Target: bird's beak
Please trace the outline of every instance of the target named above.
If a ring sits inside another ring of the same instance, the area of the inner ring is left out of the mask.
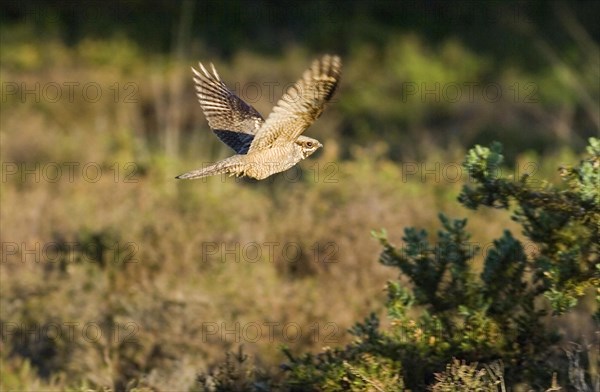
[[[320,148],[324,146],[319,142],[318,141],[318,147]]]

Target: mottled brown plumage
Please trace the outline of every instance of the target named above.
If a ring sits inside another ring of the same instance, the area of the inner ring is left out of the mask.
[[[290,168],[316,151],[322,144],[318,141],[301,134],[321,115],[325,103],[330,100],[338,84],[341,74],[341,59],[337,56],[326,55],[314,61],[312,65],[294,85],[288,89],[265,121],[259,113],[227,88],[212,65],[212,74],[200,63],[200,71],[193,69],[197,93],[200,104],[211,128],[222,141],[235,150],[237,154],[209,166],[183,174],[176,178],[193,179],[224,173],[261,179]]]

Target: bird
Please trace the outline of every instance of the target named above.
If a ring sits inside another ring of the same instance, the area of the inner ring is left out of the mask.
[[[301,134],[323,113],[325,104],[332,98],[340,81],[342,64],[340,57],[336,55],[324,55],[314,61],[295,84],[289,87],[265,120],[257,110],[229,90],[211,62],[211,74],[200,61],[198,70],[192,67],[193,79],[200,105],[211,129],[220,140],[234,150],[236,154],[208,166],[179,175],[176,179],[196,179],[225,173],[231,176],[245,176],[260,180],[264,179],[274,174],[288,170],[323,146],[319,141]]]

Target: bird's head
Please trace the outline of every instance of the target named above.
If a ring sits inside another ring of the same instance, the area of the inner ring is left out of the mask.
[[[296,144],[300,146],[302,153],[303,159],[304,159],[311,155],[318,149],[323,146],[318,140],[314,139],[302,135],[296,140]]]

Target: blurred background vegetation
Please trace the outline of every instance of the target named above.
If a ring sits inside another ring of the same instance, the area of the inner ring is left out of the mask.
[[[508,172],[559,181],[557,166],[576,162],[589,137],[600,134],[599,2],[306,1],[296,5],[258,1],[94,1],[83,4],[67,1],[5,1],[0,7],[1,154],[2,158],[1,254],[2,388],[25,390],[110,387],[121,391],[141,385],[158,390],[194,390],[196,374],[222,361],[226,352],[242,344],[260,366],[273,369],[285,359],[277,344],[289,345],[292,353],[312,352],[351,341],[346,330],[372,312],[383,316],[386,282],[397,275],[376,262],[382,246],[368,234],[372,229],[386,227],[391,242],[401,243],[403,227],[416,226],[435,231],[439,212],[468,218],[473,241],[484,246],[510,228],[516,237],[522,234],[510,217],[493,210],[469,211],[455,202],[467,172],[454,175],[469,147],[497,140],[503,143]],[[176,182],[174,175],[231,154],[211,133],[195,97],[190,70],[199,61],[214,63],[226,84],[265,115],[314,58],[323,53],[339,53],[344,63],[342,83],[331,104],[307,134],[319,139],[326,147],[292,172],[259,183],[214,177],[206,181]],[[589,319],[595,305],[589,296],[572,313],[546,320],[569,340],[588,345],[598,329]],[[298,326],[304,334],[293,340],[276,328],[272,338],[265,332],[258,340],[221,334],[221,328],[269,323]],[[75,336],[47,336],[48,326],[74,324]],[[90,340],[83,331],[90,322],[102,327],[102,337]],[[243,254],[249,244],[259,244],[262,254],[255,263]],[[92,182],[82,167],[100,167],[101,178]],[[288,243],[302,250],[291,258],[279,251]],[[46,244],[59,244],[51,262],[43,250]],[[115,244],[132,252],[133,260],[114,250]],[[78,163],[71,181],[65,164]],[[224,247],[235,250],[234,262],[225,257]],[[218,334],[207,334],[207,324],[220,326]],[[50,180],[57,166],[63,169],[58,181]],[[279,244],[271,258],[266,243]],[[206,245],[217,245],[218,252],[206,254]],[[80,249],[95,249],[92,259]],[[474,261],[482,269],[481,254]]]

